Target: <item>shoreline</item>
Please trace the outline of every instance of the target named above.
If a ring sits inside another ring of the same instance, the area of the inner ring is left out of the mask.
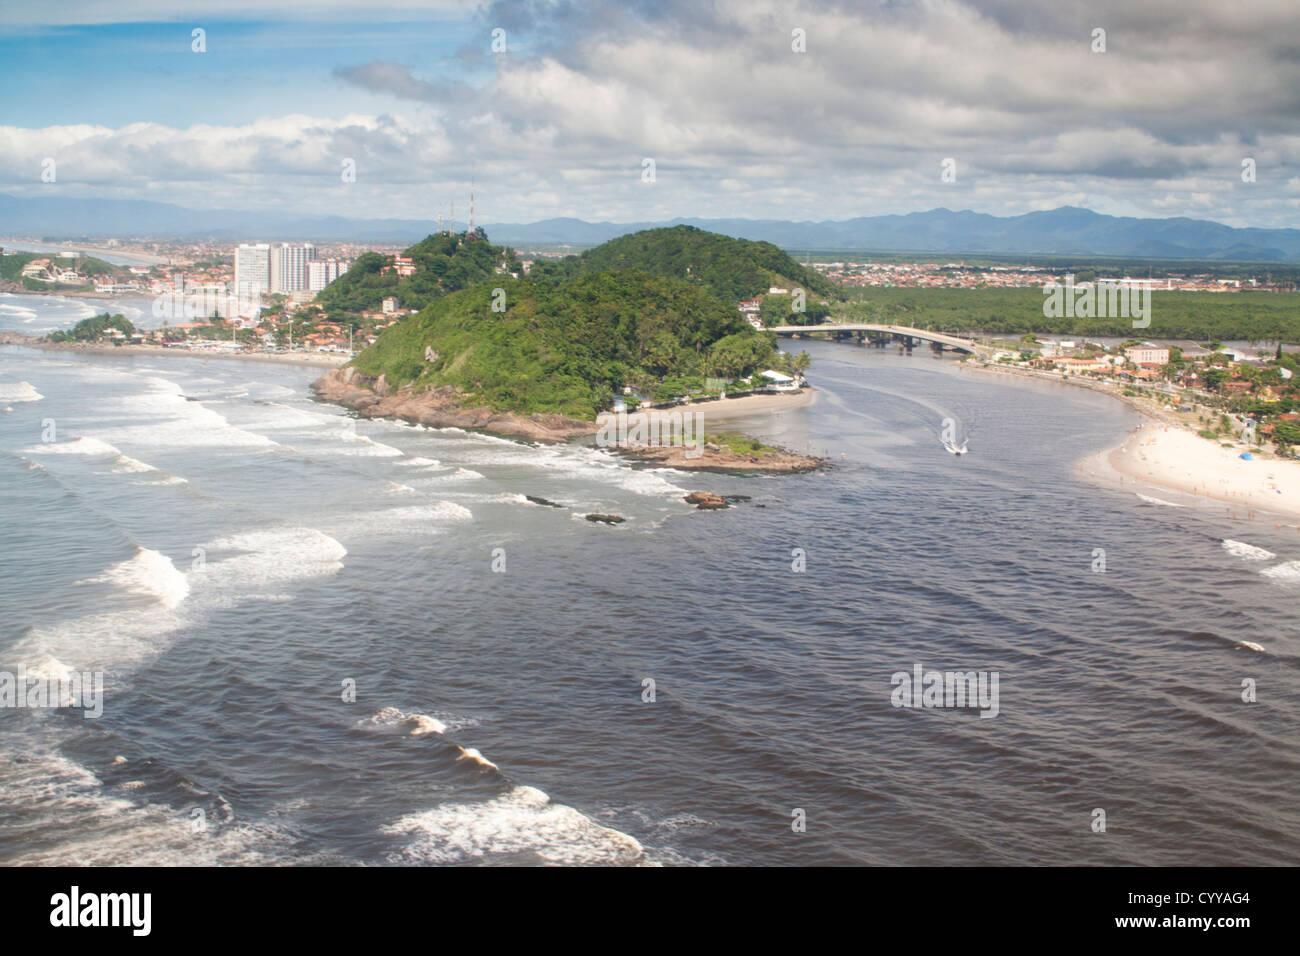
[[[323,353],[275,353],[196,350],[148,345],[127,345],[115,346],[31,341],[6,343],[45,351],[120,356],[163,356],[260,362],[322,368],[336,368],[349,360],[347,355]]]
[[[588,440],[603,431],[602,422],[577,419],[558,414],[498,412],[485,406],[467,407],[455,387],[444,386],[417,392],[392,388],[382,375],[372,382],[353,368],[334,368],[309,386],[317,399],[351,409],[362,417],[397,419],[434,428],[455,427],[507,438],[551,444]],[[763,453],[744,454],[705,445],[699,457],[686,458],[684,447],[662,446],[639,448],[610,447],[610,451],[635,464],[689,471],[708,471],[756,474],[788,474],[815,470],[825,464],[824,460],[807,457],[780,448]],[[792,395],[757,395],[674,407],[669,413],[683,416],[698,412],[703,423],[736,420],[812,403],[816,397],[810,390]],[[710,407],[724,402],[737,404],[724,410]]]
[[[1300,529],[1300,525],[1287,522],[1300,520],[1300,462],[1253,453],[1253,460],[1240,459],[1239,455],[1252,449],[1239,441],[1221,442],[1202,438],[1174,413],[1153,406],[1150,402],[1095,383],[1015,369],[969,364],[969,369],[1021,379],[1044,381],[1082,388],[1117,399],[1141,415],[1144,420],[1117,443],[1087,454],[1072,465],[1075,475],[1091,484],[1111,490],[1132,491],[1153,505],[1177,507],[1223,505],[1227,518],[1249,521],[1267,517],[1289,519],[1276,522],[1278,526]],[[1188,501],[1170,502],[1140,494],[1138,486],[1182,496]]]

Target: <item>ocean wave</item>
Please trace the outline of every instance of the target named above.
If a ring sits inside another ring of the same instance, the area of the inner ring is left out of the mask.
[[[31,384],[25,381],[13,383],[0,383],[0,403],[20,403],[40,401],[44,398]]]
[[[179,386],[165,379],[150,379],[155,385],[155,390],[119,399],[122,413],[132,418],[151,417],[161,420],[135,425],[106,429],[103,433],[108,440],[146,448],[213,448],[222,450],[279,448],[274,440],[233,425],[222,415],[200,402],[186,400]]]
[[[82,436],[65,442],[57,442],[43,443],[22,449],[23,454],[67,454],[72,455],[124,457],[118,448],[100,439]]]
[[[429,504],[413,505],[355,514],[348,523],[349,533],[401,533],[412,532],[423,533],[428,523],[438,523],[468,521],[473,520],[473,514],[467,507],[450,501],[440,500]]]
[[[1265,568],[1260,571],[1261,575],[1283,582],[1288,582],[1300,581],[1300,560],[1294,560]]]
[[[1184,505],[1171,502],[1139,493],[1136,493],[1136,496],[1143,501],[1152,504],[1171,507],[1184,507]]]
[[[282,859],[302,860],[297,838],[282,826],[264,822],[234,821],[233,814],[221,812],[225,800],[210,795],[176,806],[140,800],[145,781],[125,781],[113,793],[99,776],[64,756],[43,750],[25,752],[21,762],[0,761],[0,815],[17,822],[7,826],[7,838],[0,850],[0,860],[12,865],[66,866],[266,865]],[[202,829],[196,829],[194,809],[203,803],[208,808]]]
[[[1267,560],[1275,558],[1276,554],[1261,548],[1253,546],[1243,542],[1225,538],[1222,542],[1223,549],[1234,556],[1247,560]]]
[[[161,476],[155,481],[143,482],[142,484],[174,485],[188,483],[186,479],[169,475],[154,466],[125,454],[115,446],[98,438],[82,436],[67,442],[42,444],[23,449],[24,453],[37,454],[56,454],[112,457],[113,466],[108,473],[126,475],[146,475]]]
[[[176,608],[185,600],[190,590],[186,575],[176,569],[170,558],[154,550],[139,548],[135,557],[111,567],[101,575],[88,580],[116,584],[133,593],[148,595],[154,598],[166,608]]]
[[[382,833],[410,837],[412,841],[401,850],[396,859],[419,864],[450,864],[506,861],[535,862],[569,865],[632,864],[645,863],[643,846],[632,836],[601,825],[569,806],[554,803],[544,791],[528,786],[518,786],[494,799],[478,803],[448,804],[409,815],[381,828]]]
[[[444,721],[428,715],[415,713],[407,714],[393,707],[384,707],[377,714],[358,722],[358,726],[369,728],[380,728],[403,733],[409,736],[421,736],[432,733],[441,735],[447,731],[448,727]]]
[[[285,527],[253,530],[219,538],[201,545],[205,560],[200,570],[191,572],[194,586],[215,594],[240,595],[247,589],[266,584],[280,585],[291,582],[331,576],[342,569],[347,550],[340,542],[318,530],[305,527]],[[208,552],[234,551],[239,553],[215,561],[207,558]]]

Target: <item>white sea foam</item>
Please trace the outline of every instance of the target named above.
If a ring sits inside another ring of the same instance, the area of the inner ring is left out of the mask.
[[[426,533],[428,525],[473,520],[473,513],[462,505],[450,501],[440,500],[426,504],[412,505],[371,512],[358,512],[346,521],[347,533]]]
[[[106,439],[145,448],[212,448],[225,451],[275,448],[278,443],[266,437],[232,425],[225,417],[202,403],[188,400],[181,394],[179,386],[164,379],[149,379],[155,386],[155,390],[118,399],[114,406],[123,416],[131,419],[152,418],[157,420],[128,426],[105,429],[102,433]]]
[[[1143,501],[1153,504],[1171,507],[1183,507],[1183,505],[1171,502],[1139,493],[1136,493],[1137,497]]]
[[[36,445],[23,449],[24,454],[59,454],[93,456],[105,456],[122,457],[121,453],[117,447],[97,438],[83,436],[69,441],[44,443]]]
[[[154,550],[139,548],[135,557],[111,567],[101,575],[88,580],[95,582],[106,582],[116,584],[134,593],[152,596],[166,608],[176,608],[185,600],[190,590],[186,575],[176,569],[170,558]]]
[[[315,529],[303,527],[288,527],[255,530],[222,537],[201,546],[205,554],[205,563],[200,571],[192,572],[195,587],[202,587],[204,592],[237,596],[247,588],[256,588],[264,584],[282,585],[286,583],[334,575],[343,568],[342,560],[347,554],[346,548],[335,539]],[[214,560],[214,555],[229,551],[237,554]]]
[[[154,601],[144,607],[93,614],[31,629],[5,653],[5,659],[19,665],[52,658],[76,671],[99,670],[116,674],[128,673],[166,649],[174,632],[200,621],[207,612],[251,600],[281,598],[285,584],[337,574],[347,550],[335,540],[311,528],[292,527],[260,530],[223,537],[200,545],[205,560],[196,559],[184,574],[163,555],[143,548],[134,558],[111,567],[93,581],[115,584]]]
[[[627,834],[600,825],[573,808],[552,802],[542,790],[521,785],[494,799],[479,803],[448,804],[406,816],[380,829],[383,833],[409,836],[412,840],[400,853],[406,860],[426,864],[451,864],[513,858],[571,865],[644,863],[644,850],[639,842]]]
[[[25,381],[21,381],[16,383],[0,382],[0,402],[9,403],[20,403],[40,401],[44,398],[31,384]]]
[[[1234,556],[1247,560],[1267,560],[1275,558],[1276,554],[1261,548],[1253,546],[1243,542],[1230,539],[1224,539],[1221,544],[1225,551]]]
[[[110,793],[97,775],[62,755],[40,749],[26,752],[22,763],[0,761],[0,815],[12,821],[2,853],[6,863],[41,866],[164,866],[187,865],[266,865],[284,857],[301,860],[288,833],[270,824],[220,819],[221,814],[211,814],[203,831],[195,832],[189,810],[146,802]],[[119,789],[139,793],[141,781],[127,781]]]
[[[437,718],[423,714],[406,714],[396,708],[384,707],[376,714],[360,722],[361,725],[386,729],[403,733],[409,736],[421,736],[429,734],[444,734],[448,728],[445,722]]]
[[[1300,560],[1294,560],[1269,567],[1261,570],[1261,575],[1283,582],[1292,582],[1300,580]]]

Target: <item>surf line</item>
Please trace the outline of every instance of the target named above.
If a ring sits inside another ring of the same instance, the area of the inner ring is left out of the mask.
[[[8,671],[0,671],[0,708],[83,708],[83,719],[97,719],[103,714],[103,672],[71,672],[65,677],[50,677],[40,674],[28,677],[26,665],[19,665],[16,674]]]

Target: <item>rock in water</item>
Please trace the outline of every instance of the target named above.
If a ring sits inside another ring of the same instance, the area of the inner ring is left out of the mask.
[[[624,522],[625,520],[623,517],[611,514],[602,514],[594,513],[585,515],[587,521],[595,522],[599,522],[611,525]]]
[[[528,501],[539,505],[557,508],[563,508],[561,504],[551,501],[542,497],[530,495],[525,495],[525,497]]]
[[[723,496],[706,492],[693,492],[686,495],[684,499],[687,503],[694,504],[701,510],[710,510],[723,509],[728,507],[727,501]]]

